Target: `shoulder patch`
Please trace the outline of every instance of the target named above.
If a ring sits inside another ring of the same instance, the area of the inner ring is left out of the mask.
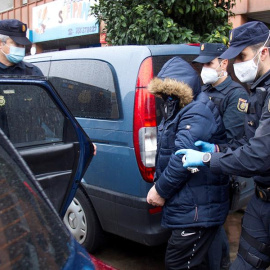
[[[246,99],[240,98],[239,98],[237,106],[237,108],[240,112],[244,112],[247,113],[248,107],[248,103]]]

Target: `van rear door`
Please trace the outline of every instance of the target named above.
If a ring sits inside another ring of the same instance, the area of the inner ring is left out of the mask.
[[[75,194],[76,190],[89,163],[93,156],[93,145],[88,137],[71,114],[55,91],[51,84],[47,80],[24,78],[18,79],[8,78],[0,79],[0,127],[15,146],[22,156],[36,177],[40,184],[58,212],[63,217],[67,208],[71,202]]]

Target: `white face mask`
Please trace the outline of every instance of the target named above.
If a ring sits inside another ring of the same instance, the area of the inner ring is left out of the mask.
[[[202,80],[204,84],[213,84],[217,82],[220,78],[227,76],[227,72],[226,71],[224,72],[223,70],[223,74],[224,75],[220,76],[221,72],[219,75],[218,73],[216,69],[217,69],[220,65],[215,69],[206,67],[203,67],[200,75],[201,75]]]
[[[234,64],[233,65],[234,71],[237,78],[243,83],[251,83],[255,80],[258,70],[259,57],[256,65],[254,61],[254,60],[258,53],[257,53],[253,59],[247,61]],[[259,55],[261,52],[262,51],[259,51]]]
[[[258,72],[258,66],[260,59],[260,55],[262,50],[265,46],[268,40],[270,35],[270,31],[267,39],[261,49],[256,54],[253,58],[253,59],[247,61],[234,64],[233,65],[234,71],[237,78],[243,83],[253,83],[255,79]],[[254,60],[258,55],[258,59],[257,64],[255,64]]]

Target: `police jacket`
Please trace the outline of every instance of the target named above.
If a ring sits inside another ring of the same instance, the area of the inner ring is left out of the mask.
[[[158,127],[158,142],[156,160],[156,164],[155,183],[156,189],[160,196],[167,200],[163,208],[162,226],[172,228],[201,227],[208,227],[223,224],[227,215],[229,206],[228,182],[227,177],[212,174],[207,167],[200,168],[199,172],[193,174],[183,167],[182,158],[173,154],[178,150],[184,148],[195,148],[194,143],[198,140],[205,140],[210,142],[219,141],[224,139],[224,129],[221,118],[216,107],[205,94],[201,92],[200,79],[196,72],[189,64],[179,57],[174,57],[165,64],[156,78],[149,84],[149,91],[158,96],[162,96],[166,101],[166,112],[165,116]]]
[[[39,68],[34,65],[33,64],[22,61],[23,62],[19,62],[19,63],[12,66],[5,66],[4,64],[0,63],[0,75],[28,75],[39,76],[43,76],[43,74]]]
[[[242,103],[247,101],[248,97],[248,93],[240,84],[233,81],[229,75],[223,82],[218,85],[214,87],[210,84],[204,85],[201,90],[206,93],[209,97],[215,104],[219,110],[226,130],[226,134],[228,139],[229,140],[233,138],[241,138],[244,134],[244,122],[245,114],[241,107]]]
[[[229,146],[231,148],[224,149],[224,153],[213,153],[210,164],[211,171],[218,174],[222,173],[227,174],[232,174],[244,176],[255,176],[254,181],[258,184],[263,186],[270,187],[270,70],[265,75],[258,79],[252,86],[250,90],[251,94],[248,103],[246,103],[246,110],[247,112],[245,122],[245,136],[243,139],[236,141],[232,141]]]

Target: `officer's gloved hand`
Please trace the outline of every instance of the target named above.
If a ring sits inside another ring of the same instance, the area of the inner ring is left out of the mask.
[[[195,146],[199,147],[202,152],[207,152],[212,153],[216,152],[216,149],[215,144],[207,143],[209,142],[200,141],[196,141],[195,144]]]
[[[185,162],[183,163],[183,167],[185,168],[192,167],[205,166],[205,165],[202,160],[204,153],[205,152],[200,152],[195,150],[189,149],[182,149],[175,152],[175,155],[185,155]]]

